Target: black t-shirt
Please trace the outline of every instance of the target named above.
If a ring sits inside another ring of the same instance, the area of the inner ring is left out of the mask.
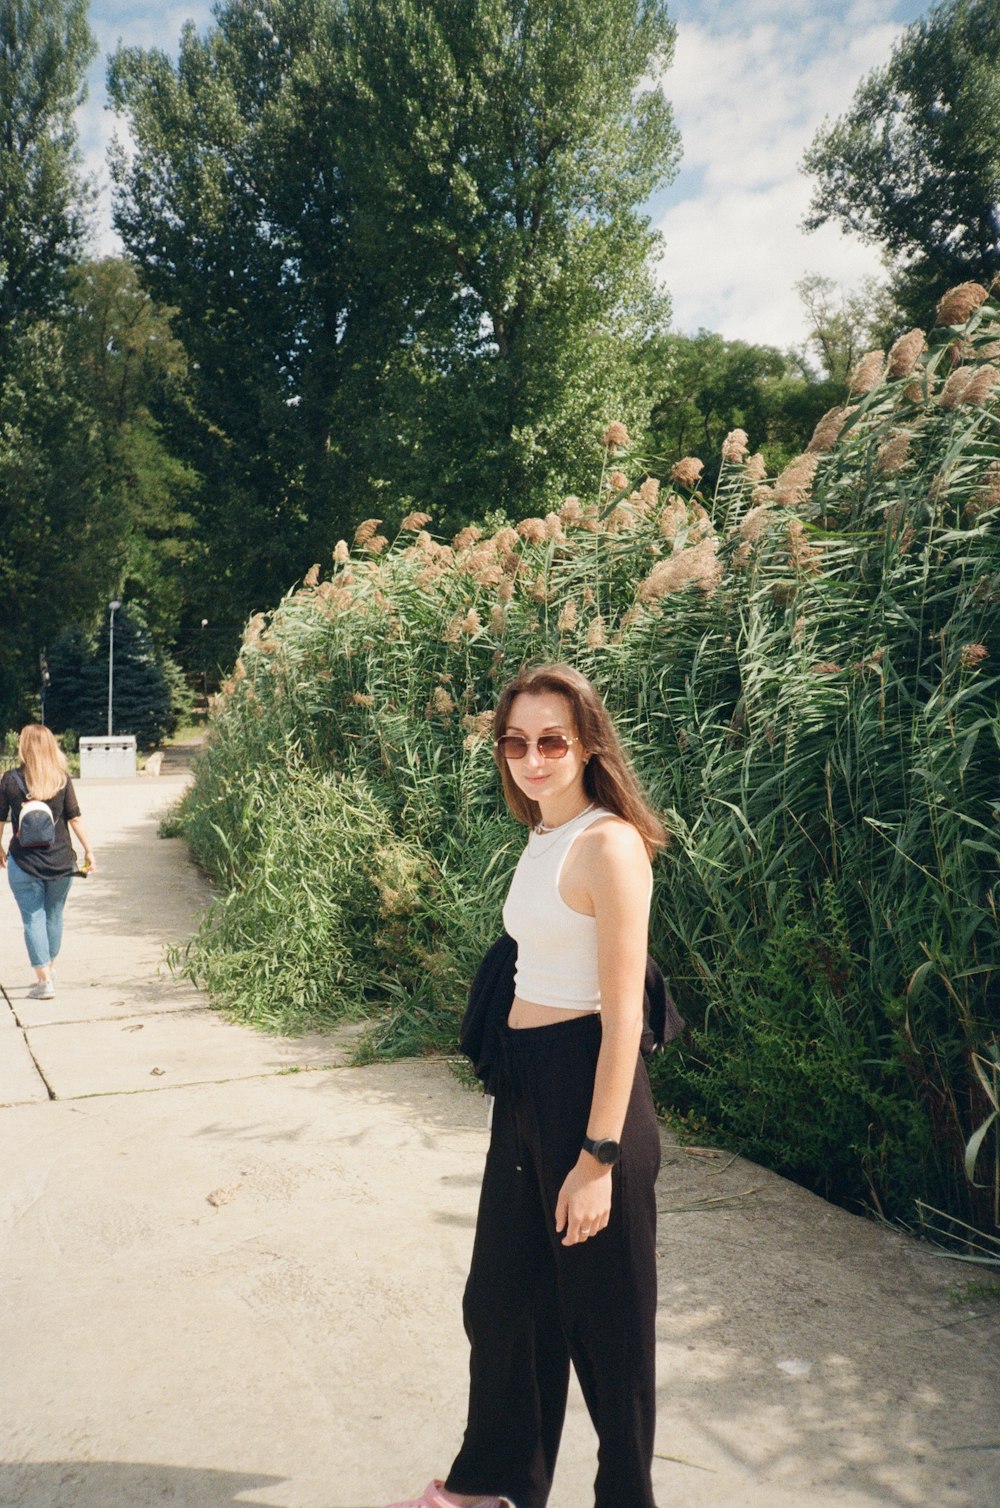
[[[50,848],[22,849],[15,835],[11,840],[8,852],[21,870],[37,878],[46,879],[59,878],[76,870],[77,862],[67,826],[67,820],[79,817],[81,813],[71,779],[67,777],[64,788],[46,801],[55,820],[55,841]],[[0,779],[0,827],[9,817],[16,832],[21,808],[27,799],[17,775],[27,784],[23,769],[19,768],[16,775],[14,771],[7,771]]]

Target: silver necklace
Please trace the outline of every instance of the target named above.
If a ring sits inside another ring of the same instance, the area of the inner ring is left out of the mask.
[[[578,813],[572,818],[560,824],[548,825],[542,822],[537,823],[533,830],[537,835],[542,835],[558,831],[576,821],[584,815],[594,809],[595,804],[592,800],[582,811]]]

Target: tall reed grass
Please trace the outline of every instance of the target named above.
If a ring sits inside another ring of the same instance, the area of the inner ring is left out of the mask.
[[[491,756],[491,710],[499,685],[528,658],[569,659],[600,686],[673,839],[658,866],[652,940],[692,1030],[653,1067],[660,1102],[831,1198],[909,1222],[921,1202],[950,1220],[996,1231],[999,842],[998,612],[1000,597],[1000,312],[986,299],[962,327],[910,333],[887,356],[865,358],[843,407],[822,420],[807,452],[771,479],[738,431],[728,438],[714,495],[700,494],[698,460],[684,457],[661,486],[615,426],[607,432],[596,498],[514,524],[496,515],[443,544],[412,514],[391,542],[369,518],[274,609],[251,622],[183,816],[184,829],[221,896],[188,952],[187,965],[230,1008],[273,1027],[306,1026],[348,1013],[375,1017],[382,1052],[452,1047],[469,972],[499,927],[500,903],[524,836],[503,810]]]

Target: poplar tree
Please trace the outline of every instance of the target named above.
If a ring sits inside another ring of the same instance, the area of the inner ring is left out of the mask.
[[[886,67],[872,71],[859,85],[848,113],[821,128],[804,158],[804,168],[818,179],[806,227],[812,229],[832,220],[870,244],[882,246],[895,266],[895,291],[908,323],[932,324],[934,305],[946,289],[969,279],[988,285],[1000,272],[1000,0],[947,0],[905,31]]]
[[[85,96],[85,73],[97,49],[87,23],[87,0],[0,0],[0,341],[6,350],[24,323],[50,314],[61,305],[67,268],[79,255],[86,224],[86,192],[80,173],[74,112]]]

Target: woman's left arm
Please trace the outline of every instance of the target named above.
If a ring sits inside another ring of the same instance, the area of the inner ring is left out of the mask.
[[[588,1138],[620,1140],[632,1091],[643,1026],[643,1006],[650,895],[650,867],[645,847],[636,829],[623,823],[606,823],[589,835],[586,881],[596,918],[602,1035],[587,1131]],[[612,1172],[583,1149],[565,1181],[557,1203],[556,1228],[564,1231],[563,1245],[575,1244],[585,1229],[592,1238],[610,1219]]]

